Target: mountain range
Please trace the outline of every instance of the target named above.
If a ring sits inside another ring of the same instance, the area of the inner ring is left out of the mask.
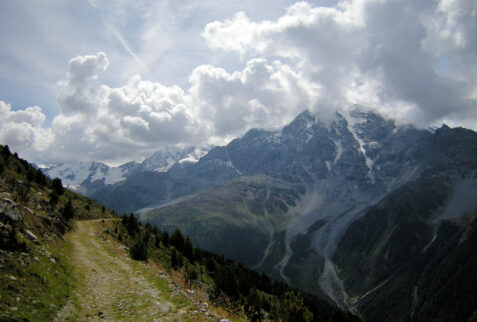
[[[164,172],[152,171],[137,172],[111,184],[105,179],[101,189],[96,189],[89,195],[119,212],[135,212],[142,222],[154,224],[171,232],[177,227],[187,234],[197,246],[226,256],[311,293],[327,299],[367,320],[377,321],[432,320],[476,320],[477,251],[477,134],[469,129],[443,127],[433,129],[419,129],[412,126],[400,126],[374,113],[356,107],[352,111],[337,113],[332,121],[325,122],[306,110],[284,128],[274,131],[254,129],[225,146],[213,148],[196,162],[176,162]]]
[[[198,161],[211,147],[207,146],[205,147],[167,147],[158,151],[140,163],[133,161],[124,164],[117,167],[112,167],[100,162],[76,162],[72,161],[62,162],[52,164],[37,166],[46,174],[52,178],[58,177],[62,179],[63,184],[68,188],[72,190],[83,194],[89,196],[95,192],[115,183],[125,180],[137,174],[148,171],[165,172],[176,163],[193,163]]]

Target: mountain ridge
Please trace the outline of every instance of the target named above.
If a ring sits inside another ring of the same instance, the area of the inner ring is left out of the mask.
[[[429,177],[437,176],[444,178],[440,184],[450,184],[449,189],[441,197],[444,201],[452,199],[458,189],[463,190],[471,184],[459,188],[456,184],[457,175],[472,183],[477,167],[477,133],[462,128],[452,129],[445,125],[435,130],[421,130],[411,127],[397,127],[394,123],[369,112],[353,111],[348,115],[340,117],[329,126],[322,123],[309,113],[304,112],[280,131],[251,130],[241,138],[233,141],[225,147],[217,147],[201,160],[211,162],[215,160],[233,165],[236,170],[235,178],[262,174],[295,185],[295,191],[299,192],[293,203],[285,205],[274,218],[284,218],[281,222],[287,228],[280,230],[273,230],[271,242],[268,233],[260,233],[250,226],[247,232],[234,237],[238,245],[251,240],[250,245],[255,245],[257,260],[245,260],[232,245],[228,250],[219,249],[226,255],[262,270],[273,277],[291,283],[317,295],[323,292],[341,307],[360,311],[358,307],[350,304],[350,296],[346,291],[348,287],[342,265],[335,264],[335,252],[353,251],[351,246],[339,243],[350,234],[349,226],[361,218],[369,216],[370,207],[377,205],[383,198],[397,190],[397,194],[405,193],[400,188]],[[176,225],[180,227],[201,245],[199,235],[205,235],[211,238],[210,244],[221,243],[210,226],[198,232],[185,221],[201,222],[214,207],[222,208],[221,218],[228,222],[227,230],[240,228],[233,221],[236,211],[244,206],[220,206],[233,203],[242,190],[236,180],[222,182],[213,189],[227,191],[231,197],[203,206],[212,190],[204,190],[187,201],[141,213],[141,218],[146,222],[158,224],[167,229]],[[437,221],[453,220],[467,211],[472,220],[476,215],[474,204],[468,203],[467,207],[443,214],[433,213]],[[259,221],[263,219],[263,211],[249,211],[252,217]],[[431,233],[436,221],[426,221],[422,223]],[[405,229],[403,216],[394,225],[398,229]],[[408,226],[410,236],[418,235],[419,231]],[[433,195],[423,195],[422,203],[426,200]],[[254,187],[247,187],[247,193],[253,193]],[[427,235],[426,245],[434,237]],[[303,254],[298,245],[307,249]],[[263,242],[252,242],[259,237]],[[383,283],[384,276],[377,279]],[[399,266],[397,261],[391,267]],[[235,236],[230,231],[227,236]],[[403,316],[393,316],[397,320]],[[371,313],[363,309],[364,314]],[[455,200],[468,198],[464,196]],[[374,238],[376,232],[369,236]],[[209,249],[217,249],[209,245]]]

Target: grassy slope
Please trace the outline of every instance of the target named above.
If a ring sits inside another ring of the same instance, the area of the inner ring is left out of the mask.
[[[66,302],[71,295],[75,284],[71,259],[72,246],[64,241],[63,234],[72,227],[72,223],[63,216],[62,210],[71,198],[76,218],[89,218],[110,217],[114,214],[109,210],[105,209],[98,203],[67,190],[60,196],[56,206],[50,204],[51,181],[45,177],[43,183],[37,183],[35,179],[36,170],[26,162],[7,152],[4,147],[0,147],[0,203],[4,206],[11,204],[10,200],[16,203],[9,209],[21,215],[22,220],[16,228],[9,222],[5,214],[0,215],[1,230],[0,265],[0,320],[49,320]],[[29,232],[36,236],[30,238]]]
[[[143,213],[140,221],[157,225],[162,229],[172,232],[176,226],[189,236],[197,246],[219,254],[224,254],[228,257],[251,266],[257,263],[262,257],[270,238],[270,233],[278,233],[284,228],[286,221],[285,213],[289,206],[293,206],[298,198],[296,191],[291,187],[263,175],[249,177],[242,177],[209,189],[177,205],[173,205]]]

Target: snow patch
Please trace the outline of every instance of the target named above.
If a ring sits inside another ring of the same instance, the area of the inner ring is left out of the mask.
[[[368,168],[368,177],[374,185],[375,179],[373,173],[372,174],[373,161],[367,156],[365,148],[364,149],[365,144],[364,139],[360,138],[356,129],[356,125],[362,124],[366,121],[365,119],[352,117],[351,115],[347,114],[348,115],[344,116],[347,122],[347,127],[349,131],[357,142],[358,142],[359,147],[358,149],[364,157],[365,159],[365,163]]]
[[[344,150],[343,147],[342,142],[338,140],[336,140],[335,142],[334,140],[336,155],[335,153],[335,158],[333,162],[333,164],[337,164],[335,163],[340,159],[342,155]]]
[[[328,161],[325,161],[325,164],[329,172],[331,172],[331,165],[330,161],[326,160]]]

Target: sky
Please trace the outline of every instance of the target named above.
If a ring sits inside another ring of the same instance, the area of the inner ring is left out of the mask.
[[[323,0],[299,2],[284,0],[222,1],[160,0],[15,0],[0,0],[0,144],[7,144],[22,157],[33,162],[45,163],[59,161],[101,161],[114,165],[133,160],[139,161],[164,146],[223,145],[252,128],[279,129],[307,108],[325,121],[332,119],[335,113],[358,105],[401,123],[423,128],[445,124],[477,130],[477,0]]]

